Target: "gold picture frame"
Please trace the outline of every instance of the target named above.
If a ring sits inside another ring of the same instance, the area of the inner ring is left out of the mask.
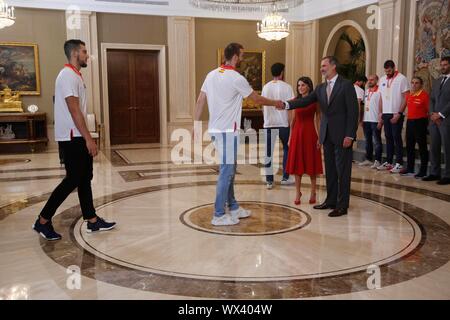
[[[8,86],[12,91],[17,92],[21,95],[41,95],[41,84],[39,62],[39,56],[38,45],[33,43],[0,42],[0,91],[3,91]]]
[[[237,70],[240,73],[245,77],[253,89],[260,94],[265,83],[266,79],[265,75],[266,71],[266,54],[265,50],[244,50],[244,56],[243,60]],[[243,108],[253,110],[257,109],[261,109],[261,105],[256,105],[252,100],[244,99],[243,104]],[[217,54],[218,66],[224,63],[224,49],[218,49]]]

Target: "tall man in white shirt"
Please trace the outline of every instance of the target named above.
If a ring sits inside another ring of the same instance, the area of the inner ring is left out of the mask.
[[[393,173],[399,173],[403,168],[403,145],[402,132],[404,120],[404,114],[406,107],[406,97],[410,90],[410,84],[406,77],[397,70],[395,64],[392,60],[387,60],[384,65],[386,75],[381,78],[379,89],[382,97],[381,112],[379,119],[380,124],[384,125],[385,136],[386,140],[387,157],[387,161],[376,169],[383,171],[387,170]],[[394,151],[396,156],[396,164],[393,165]]]
[[[206,77],[197,101],[195,113],[195,121],[200,121],[205,104],[208,103],[209,113],[209,126],[208,130],[214,143],[218,155],[220,167],[216,191],[215,210],[211,224],[215,226],[225,226],[238,224],[240,218],[246,218],[250,216],[250,212],[240,207],[234,196],[234,180],[236,169],[239,132],[241,124],[242,104],[244,97],[253,100],[256,104],[283,107],[283,102],[271,100],[260,96],[252,89],[248,82],[236,69],[243,58],[243,46],[236,43],[231,43],[224,49],[225,62],[222,66],[211,71]],[[200,133],[195,129],[202,126],[194,125],[194,135],[196,136]],[[230,213],[225,212],[228,208]]]
[[[289,115],[287,110],[278,110],[272,106],[264,106],[263,109],[266,146],[266,159],[265,163],[266,167],[266,180],[268,189],[272,189],[274,180],[273,171],[273,159],[274,149],[277,137],[279,137],[282,143],[283,149],[283,176],[280,184],[289,184],[289,174],[286,173],[286,165],[288,154],[288,145],[290,132],[289,121]],[[285,65],[281,63],[275,63],[271,68],[273,79],[263,87],[261,95],[269,99],[287,101],[295,98],[292,87],[284,81],[284,75]]]
[[[86,88],[80,70],[86,67],[89,56],[83,41],[73,39],[65,42],[64,51],[69,63],[61,70],[56,80],[55,89],[54,115],[55,121],[55,139],[58,143],[64,159],[66,176],[52,193],[32,228],[47,240],[61,240],[61,235],[55,232],[51,220],[58,208],[73,190],[77,188],[83,218],[87,221],[87,231],[92,232],[109,230],[115,227],[115,222],[109,223],[97,216],[93,203],[91,184],[93,176],[93,157],[97,155],[97,147],[88,130],[86,124],[87,105]]]
[[[378,168],[381,164],[382,153],[381,130],[381,126],[378,122],[380,111],[381,95],[379,91],[378,83],[379,77],[376,75],[370,75],[368,78],[368,87],[365,96],[364,101],[363,120],[362,124],[366,142],[366,159],[362,163],[358,164],[362,166],[371,165],[372,170]],[[375,146],[375,158],[373,153]]]

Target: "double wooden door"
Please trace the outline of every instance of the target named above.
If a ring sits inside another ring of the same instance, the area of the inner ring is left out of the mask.
[[[156,143],[160,142],[159,104],[158,71],[158,51],[128,50],[115,49],[107,51],[108,89],[109,100],[110,132],[111,144]]]

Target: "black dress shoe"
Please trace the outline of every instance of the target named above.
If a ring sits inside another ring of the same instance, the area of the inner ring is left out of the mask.
[[[348,214],[348,209],[337,209],[333,210],[331,213],[330,212],[328,216],[331,217],[338,217],[343,216]]]
[[[331,205],[329,205],[326,203],[321,203],[323,204],[313,206],[314,209],[321,210],[331,209],[335,209],[335,206]]]
[[[439,185],[449,185],[450,183],[450,178],[443,178],[436,183]]]
[[[440,177],[438,176],[433,175],[429,175],[422,179],[424,181],[436,181],[440,180]]]

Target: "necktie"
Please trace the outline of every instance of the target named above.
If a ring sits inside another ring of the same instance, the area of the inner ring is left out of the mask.
[[[330,101],[330,99],[332,91],[332,85],[331,87],[332,81],[328,81],[327,87],[326,90],[328,102]]]
[[[448,78],[448,76],[444,76],[440,86],[440,89],[441,91]]]

